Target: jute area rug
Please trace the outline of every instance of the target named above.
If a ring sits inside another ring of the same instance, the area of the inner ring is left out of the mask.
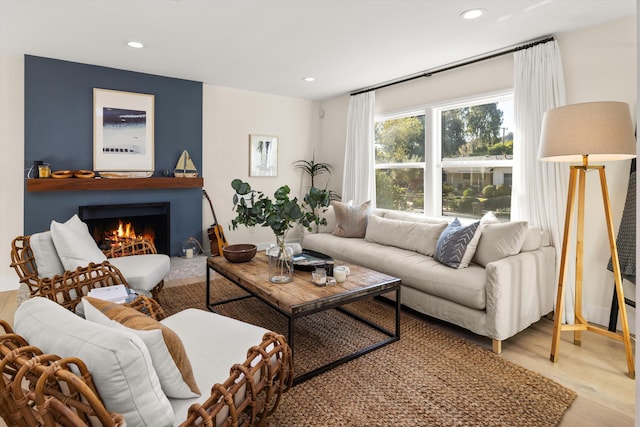
[[[514,364],[490,351],[431,325],[424,320],[403,312],[401,319],[401,339],[298,385],[285,394],[279,408],[271,419],[271,426],[516,426],[555,426],[576,397],[576,393],[536,373]],[[332,310],[296,320],[295,374],[300,374],[379,340],[382,335],[339,312]],[[285,317],[254,297],[216,307],[219,313],[276,331],[286,336],[287,326]],[[189,307],[205,309],[205,288],[203,282],[182,286],[164,288],[158,299],[168,315]],[[392,329],[394,316],[392,305],[376,300],[367,300],[349,305],[349,309]],[[213,281],[212,299],[217,301],[240,295],[244,292],[224,279],[218,278]]]

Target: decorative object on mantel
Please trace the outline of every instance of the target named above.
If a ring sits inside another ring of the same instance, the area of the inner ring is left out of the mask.
[[[178,178],[195,178],[198,176],[198,172],[187,150],[183,150],[180,156],[174,171],[174,176]]]
[[[131,172],[119,171],[103,171],[99,173],[100,177],[107,178],[115,179],[138,178],[148,178],[153,175],[153,171],[142,171],[134,172],[136,171]]]
[[[64,179],[73,177],[74,174],[72,170],[59,170],[51,173],[51,177],[53,178],[60,179]]]
[[[86,179],[90,179],[95,177],[95,172],[94,172],[90,170],[77,170],[73,171],[73,176],[77,178]]]
[[[327,191],[312,188],[310,193],[305,196],[302,206],[298,203],[297,198],[289,199],[290,187],[283,185],[275,191],[273,201],[261,192],[252,189],[250,184],[239,179],[234,179],[231,185],[235,192],[233,196],[233,208],[237,215],[231,222],[232,229],[236,230],[239,224],[248,227],[259,225],[266,227],[270,227],[275,234],[277,245],[269,251],[269,278],[272,283],[286,283],[292,281],[293,269],[293,251],[285,245],[286,234],[296,224],[300,224],[311,231],[311,223],[326,225],[326,219],[320,217],[314,213],[317,207],[329,206],[329,196]]]
[[[628,325],[622,286],[622,279],[604,166],[600,165],[591,165],[589,161],[612,161],[636,158],[636,143],[634,135],[634,128],[628,104],[621,102],[589,102],[564,106],[546,111],[543,118],[539,152],[539,160],[555,162],[581,162],[581,165],[570,165],[570,171],[566,213],[559,273],[552,343],[550,358],[554,363],[558,361],[558,352],[561,331],[573,331],[573,340],[575,345],[581,345],[581,331],[589,331],[622,341],[625,346],[629,377],[635,378],[634,355]],[[590,323],[583,317],[582,308],[583,256],[585,220],[585,200],[586,172],[596,170],[599,174],[605,218],[612,261],[615,285],[620,311],[622,334],[614,333]],[[572,232],[572,216],[577,196],[577,219],[575,269],[575,318],[572,325],[567,318],[567,324],[562,324],[564,304],[565,269],[569,258],[569,245]]]
[[[144,172],[154,170],[154,95],[118,91],[94,88],[93,92],[94,98],[93,112],[94,116],[94,170],[101,172],[120,171],[127,172],[131,171]]]

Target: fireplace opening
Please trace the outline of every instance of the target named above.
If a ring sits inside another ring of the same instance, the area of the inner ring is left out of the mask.
[[[152,203],[120,204],[80,206],[77,211],[81,220],[86,223],[92,236],[101,249],[106,249],[122,240],[144,237],[153,242],[158,253],[169,254],[170,242],[170,202],[156,202]]]

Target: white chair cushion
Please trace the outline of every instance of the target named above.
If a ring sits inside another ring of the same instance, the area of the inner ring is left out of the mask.
[[[44,232],[38,233],[31,235],[29,242],[36,262],[38,273],[38,277],[43,278],[50,278],[56,275],[60,275],[64,273],[65,269],[59,257],[54,244],[51,231]]]
[[[191,308],[179,312],[162,320],[162,324],[172,329],[181,339],[193,368],[194,375],[203,390],[217,383],[222,383],[228,378],[230,367],[237,363],[246,361],[248,349],[262,341],[262,337],[268,330],[248,323],[207,311]],[[194,403],[198,402],[203,403],[209,396],[208,392],[199,397],[191,399],[170,399],[171,404],[178,419],[186,419],[188,408]]]
[[[73,271],[78,267],[83,267],[93,262],[98,264],[104,262],[107,258],[99,248],[89,232],[86,224],[81,221],[77,215],[75,215],[63,224],[52,220],[50,227],[55,248],[65,270]]]
[[[108,410],[122,414],[129,426],[148,426],[161,427],[174,425],[175,416],[169,401],[162,391],[158,377],[153,367],[149,352],[142,340],[131,332],[111,328],[84,320],[56,303],[46,298],[36,297],[27,300],[20,305],[15,314],[14,323],[16,333],[20,334],[31,344],[39,347],[46,353],[56,354],[62,357],[78,357],[84,361],[91,373],[95,384]]]
[[[130,288],[139,291],[149,292],[169,273],[170,267],[170,258],[164,254],[146,254],[142,255],[134,255],[107,259],[110,263],[118,268],[126,280]]]

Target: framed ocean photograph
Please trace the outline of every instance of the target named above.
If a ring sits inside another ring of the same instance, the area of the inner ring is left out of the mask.
[[[253,177],[273,177],[277,176],[278,160],[278,136],[273,136],[251,134],[249,137],[250,141],[249,152],[250,158],[249,171],[249,175]]]
[[[94,171],[154,171],[154,95],[118,91],[94,88]]]

